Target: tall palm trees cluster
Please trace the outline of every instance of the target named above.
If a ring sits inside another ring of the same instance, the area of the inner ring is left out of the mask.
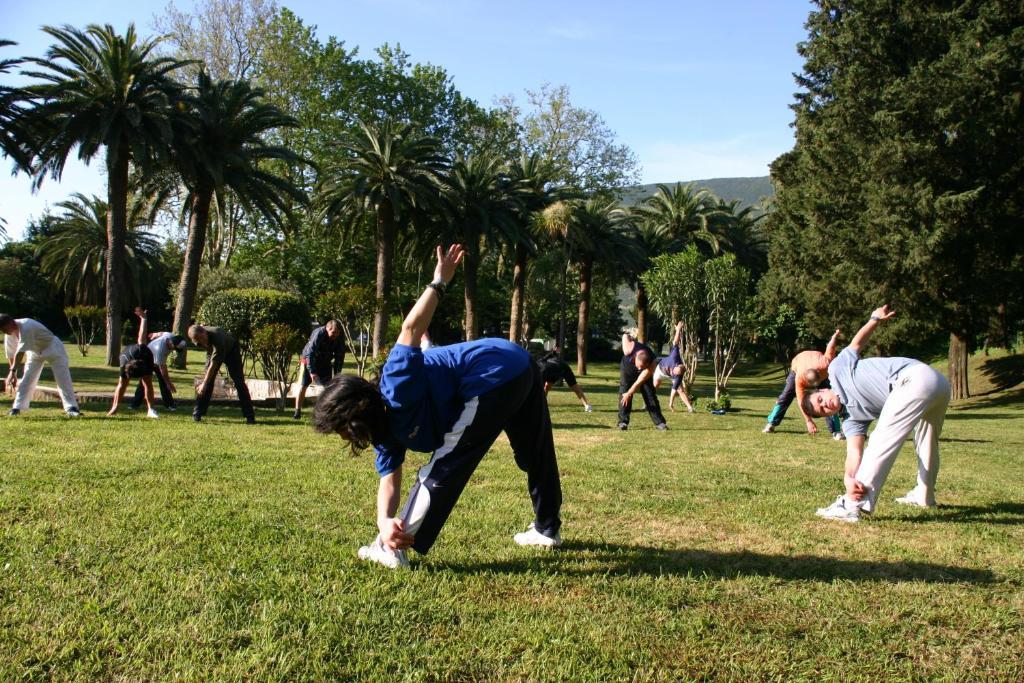
[[[79,195],[61,205],[64,215],[40,251],[44,269],[82,303],[106,302],[108,363],[117,364],[122,312],[137,302],[139,272],[156,251],[154,238],[143,229],[172,194],[180,197],[188,234],[174,314],[174,329],[182,334],[192,315],[208,228],[220,206],[241,206],[248,215],[287,236],[300,211],[325,235],[372,240],[376,255],[376,311],[371,342],[376,355],[386,341],[397,255],[404,253],[421,263],[437,242],[462,242],[466,247],[463,334],[467,340],[480,336],[480,265],[488,258],[512,265],[508,338],[523,342],[530,310],[526,298],[531,260],[541,253],[562,256],[560,342],[565,347],[565,304],[570,270],[578,280],[577,361],[579,372],[585,373],[590,324],[591,288],[597,266],[638,288],[637,317],[642,337],[646,324],[646,304],[640,276],[654,256],[696,243],[711,256],[724,249],[749,250],[748,259],[763,259],[755,214],[684,185],[659,186],[655,194],[633,207],[622,206],[612,189],[588,195],[560,181],[557,170],[540,155],[523,155],[512,161],[488,152],[449,155],[440,141],[401,121],[364,122],[339,146],[335,161],[315,170],[309,187],[294,184],[291,169],[311,165],[286,147],[269,143],[276,131],[297,126],[297,120],[266,101],[261,91],[245,81],[213,80],[200,69],[193,83],[183,84],[174,78],[189,63],[156,54],[157,40],[140,40],[132,26],[121,36],[112,27],[91,25],[82,31],[68,26],[43,29],[55,41],[43,57],[0,62],[0,74],[18,67],[33,82],[19,88],[0,88],[0,143],[4,154],[39,184],[47,178],[58,180],[71,153],[88,162],[102,153],[109,181],[106,201]]]

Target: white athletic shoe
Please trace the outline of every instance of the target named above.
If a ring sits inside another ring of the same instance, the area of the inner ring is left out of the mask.
[[[927,508],[935,508],[937,505],[934,500],[928,501],[919,493],[918,489],[915,488],[910,491],[904,496],[896,498],[895,502],[899,504]]]
[[[762,430],[762,433],[768,434],[770,433],[774,433],[775,429],[774,425],[768,422]]]
[[[409,569],[410,565],[404,550],[392,550],[385,547],[381,542],[379,536],[369,545],[360,547],[357,554],[360,559],[380,564],[390,569]]]
[[[823,518],[848,522],[858,522],[862,511],[861,507],[858,503],[847,500],[844,495],[840,495],[829,507],[817,509],[816,515]]]
[[[545,535],[536,530],[535,523],[531,522],[526,531],[514,535],[514,542],[521,546],[535,546],[551,548],[557,547],[561,545],[560,532],[553,537]]]
[[[589,413],[593,412],[593,408],[591,404],[587,403],[584,407],[584,411],[588,413]]]
[[[160,417],[155,409],[150,408],[147,412],[147,418],[153,419],[157,419]]]
[[[841,432],[835,432],[833,435],[833,439],[836,441],[842,441],[846,439],[845,435]]]

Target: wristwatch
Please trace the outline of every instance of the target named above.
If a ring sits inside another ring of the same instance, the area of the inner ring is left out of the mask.
[[[427,286],[432,289],[437,293],[439,299],[443,298],[446,290],[447,284],[443,279],[439,278],[429,282]]]

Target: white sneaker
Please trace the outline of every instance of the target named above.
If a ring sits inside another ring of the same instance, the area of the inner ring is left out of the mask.
[[[840,495],[829,507],[817,509],[816,515],[823,518],[849,522],[856,522],[860,521],[861,507],[858,503],[847,501],[844,495]]]
[[[588,413],[594,412],[591,404],[587,403],[584,407],[584,411]]]
[[[155,409],[150,408],[147,412],[147,418],[153,419],[157,419],[160,417]]]
[[[762,430],[762,433],[768,434],[770,433],[774,433],[775,429],[774,425],[768,422]]]
[[[895,502],[899,504],[927,508],[935,508],[937,506],[934,500],[930,502],[924,499],[916,489],[912,489],[905,496],[896,498]]]
[[[689,412],[687,413],[694,413],[694,408],[692,407],[688,407],[687,411]]]
[[[846,439],[845,435],[841,432],[835,432],[833,435],[833,439],[836,441],[842,441]]]
[[[536,530],[535,523],[530,523],[526,531],[514,535],[514,542],[521,546],[535,546],[551,548],[557,547],[561,545],[560,533],[557,533],[553,538],[543,534]]]
[[[384,547],[378,536],[370,545],[360,547],[357,554],[360,559],[380,564],[390,569],[409,569],[410,565],[404,550],[392,550]]]

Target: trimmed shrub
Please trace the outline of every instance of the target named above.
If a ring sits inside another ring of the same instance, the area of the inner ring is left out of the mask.
[[[276,404],[277,412],[283,412],[287,394],[296,377],[293,368],[293,357],[300,352],[303,346],[304,338],[300,333],[288,325],[281,323],[270,323],[255,330],[251,340],[251,348],[257,364],[262,370],[265,378],[276,383],[279,389]]]
[[[104,329],[106,311],[105,307],[82,305],[65,307],[64,313],[70,324],[73,337],[82,356],[87,356],[91,345],[100,331]]]
[[[252,342],[254,330],[276,323],[286,326],[301,336],[309,334],[311,327],[308,306],[297,295],[269,289],[230,289],[214,293],[204,302],[198,314],[201,324],[219,327],[227,331],[237,339],[244,359],[248,362],[253,361]]]

